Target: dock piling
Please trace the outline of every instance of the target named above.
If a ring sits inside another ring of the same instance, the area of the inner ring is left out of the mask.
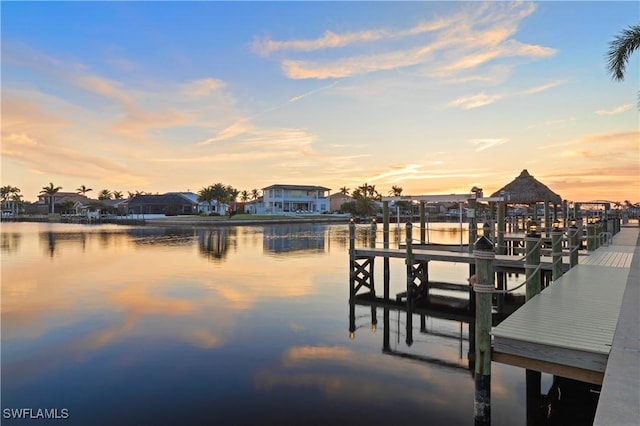
[[[537,224],[533,221],[529,227],[529,232],[525,238],[526,256],[525,264],[526,284],[526,301],[529,300],[541,292],[540,265],[540,245],[541,241],[540,234],[537,233]]]
[[[578,264],[578,258],[579,240],[578,238],[579,234],[579,230],[576,224],[576,219],[570,219],[570,225],[568,229],[569,244],[570,250],[570,268],[572,268]]]
[[[559,222],[555,221],[551,232],[552,246],[552,281],[556,281],[558,279],[563,275],[562,254],[562,241],[563,233]]]
[[[414,264],[412,246],[412,224],[409,220],[406,225],[406,269],[407,273],[406,284],[406,306],[407,310],[406,325],[406,345],[411,346],[413,342],[412,331],[413,333],[412,320],[413,315],[412,310],[414,298],[417,292],[415,287],[413,271],[413,262]]]
[[[475,385],[474,418],[475,425],[491,425],[491,338],[490,334],[492,323],[492,293],[494,289],[494,270],[493,263],[495,258],[494,245],[488,238],[482,236],[474,243],[474,255],[477,278],[474,288],[476,300],[475,321]]]
[[[597,248],[596,245],[596,224],[590,219],[589,218],[587,225],[587,250],[589,251],[593,251]]]
[[[389,241],[390,237],[389,232],[389,201],[383,201],[383,248],[388,249],[389,247]],[[384,257],[383,264],[384,297],[387,301],[390,296],[389,292],[390,276],[390,263],[388,257]]]

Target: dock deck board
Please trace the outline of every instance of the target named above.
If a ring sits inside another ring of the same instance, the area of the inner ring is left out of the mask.
[[[544,362],[552,366],[547,372],[556,372],[555,366],[562,365],[577,371],[596,372],[601,374],[596,381],[602,381],[610,353],[629,276],[638,233],[637,229],[623,229],[609,246],[600,248],[580,260],[578,265],[570,270],[491,331],[494,341],[495,360],[520,360],[518,365],[525,366],[528,360],[535,360],[538,371],[544,371]]]

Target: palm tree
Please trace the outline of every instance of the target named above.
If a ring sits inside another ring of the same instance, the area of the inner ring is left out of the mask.
[[[48,196],[49,198],[49,202],[51,206],[51,213],[54,213],[55,209],[54,204],[54,197],[56,193],[60,191],[63,187],[55,187],[51,181],[49,185],[50,186],[47,186],[43,187],[41,192],[40,193],[40,194],[44,194]]]
[[[225,202],[229,199],[229,195],[227,187],[221,183],[216,183],[211,187],[213,200],[215,200],[219,213],[220,211],[220,206],[221,202]]]
[[[340,188],[340,193],[344,194],[345,195],[349,195],[349,190],[351,189],[345,186],[344,186]]]
[[[375,215],[377,207],[373,199],[363,192],[356,189],[352,194],[355,200],[355,209],[356,213],[362,216],[371,216]]]
[[[403,189],[403,188],[396,185],[395,186],[394,184],[389,192],[390,195],[395,196],[401,196]]]
[[[84,195],[86,195],[87,191],[88,192],[93,190],[91,188],[87,188],[85,185],[81,185],[79,189],[78,187],[76,190],[77,193]]]
[[[235,188],[229,185],[226,188],[226,189],[228,200],[232,203],[233,207],[233,211],[237,210],[236,209],[236,204],[237,198],[240,192]]]
[[[201,202],[205,202],[209,204],[209,210],[212,211],[211,202],[213,199],[213,193],[212,186],[208,186],[201,189],[198,193],[198,201]]]
[[[9,185],[0,188],[0,198],[2,202],[2,207],[5,208],[5,204],[7,204],[8,200],[12,201],[11,205],[11,209],[14,214],[16,210],[16,206],[22,202],[22,195],[20,195],[20,189]]]
[[[132,191],[127,191],[128,195],[128,198],[132,198],[139,195],[145,195],[147,194],[143,191],[135,190],[137,191],[131,192]]]
[[[122,191],[113,191],[112,194],[114,199],[123,199],[123,195]]]
[[[373,199],[380,199],[381,195],[376,191],[375,185],[369,185],[368,183],[364,183],[364,184],[360,186],[356,189],[352,195],[357,191],[366,196]]]
[[[107,200],[111,199],[112,194],[110,190],[107,189],[103,189],[100,193],[99,197],[97,198],[100,200]]]
[[[243,190],[240,194],[241,201],[246,202],[249,200],[250,196],[248,191],[247,190]]]
[[[259,190],[257,189],[252,189],[251,193],[252,197],[253,200],[257,200],[259,197]]]
[[[615,81],[620,81],[624,80],[625,69],[632,53],[640,47],[640,25],[632,25],[625,29],[610,42],[607,54],[608,68],[610,74]]]
[[[22,195],[16,192],[15,191],[11,197],[12,203],[12,210],[13,214],[20,212],[23,201],[22,199],[23,197]],[[20,189],[14,187],[19,193]]]

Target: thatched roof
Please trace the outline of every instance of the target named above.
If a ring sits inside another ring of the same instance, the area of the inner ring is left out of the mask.
[[[548,202],[558,204],[562,204],[562,197],[551,190],[545,185],[537,180],[524,169],[517,178],[491,195],[496,198],[503,190],[508,196],[508,202],[519,204],[531,204],[537,202]]]

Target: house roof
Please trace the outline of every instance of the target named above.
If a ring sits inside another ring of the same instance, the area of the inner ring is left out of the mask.
[[[557,194],[541,182],[537,180],[524,169],[514,180],[497,191],[492,194],[492,197],[500,196],[501,191],[508,195],[507,199],[509,203],[531,204],[537,202],[550,202],[556,204],[561,204],[562,200],[561,196]]]
[[[309,190],[321,190],[328,191],[331,189],[322,186],[304,185],[297,185],[279,184],[275,184],[262,188],[263,191],[267,189],[286,189]]]
[[[137,195],[130,199],[127,203],[129,207],[139,205],[164,205],[168,204],[179,205],[195,205],[199,203],[193,201],[186,197],[182,196],[178,193],[168,193],[161,195]]]
[[[73,192],[60,192],[55,193],[54,196],[57,203],[62,203],[65,201],[72,201],[77,202],[75,201],[85,202],[91,200],[87,196]],[[43,201],[49,198],[49,194],[39,194],[39,200]]]
[[[329,198],[333,199],[337,198],[350,199],[354,199],[353,197],[347,194],[342,193],[342,192],[331,194]]]

